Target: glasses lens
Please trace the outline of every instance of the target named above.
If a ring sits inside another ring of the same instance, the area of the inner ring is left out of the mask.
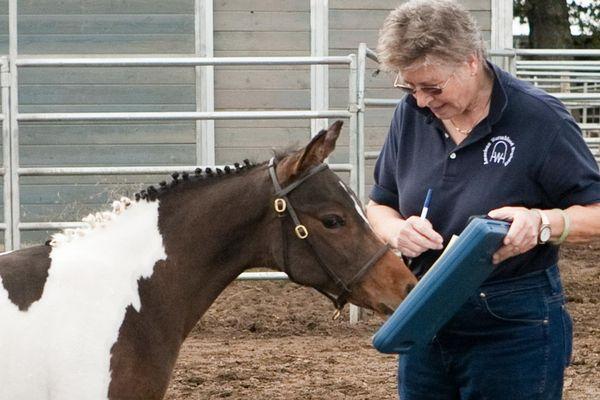
[[[428,95],[436,96],[441,94],[442,92],[442,88],[435,86],[429,87],[425,86],[420,88],[422,92],[423,92]]]
[[[403,85],[397,85],[396,88],[400,89],[403,93],[408,94],[413,94],[415,93],[415,89],[409,86]]]

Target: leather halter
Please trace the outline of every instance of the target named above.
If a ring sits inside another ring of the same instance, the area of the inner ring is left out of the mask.
[[[274,209],[281,218],[289,214],[295,226],[294,231],[298,238],[305,241],[313,251],[318,263],[323,271],[333,280],[335,285],[340,289],[341,294],[336,297],[332,294],[318,288],[314,288],[331,300],[336,308],[335,319],[339,316],[351,292],[352,286],[360,280],[368,271],[388,250],[389,246],[385,245],[372,256],[367,262],[355,275],[350,281],[346,282],[324,261],[317,251],[306,227],[302,225],[294,208],[290,200],[287,195],[311,177],[329,168],[326,164],[320,164],[312,168],[302,177],[284,188],[281,187],[276,176],[275,165],[275,159],[271,158],[268,165],[269,173],[272,180],[275,191]],[[282,269],[288,276],[290,280],[294,281],[287,262],[287,254],[286,237],[282,222],[282,240],[283,262]]]

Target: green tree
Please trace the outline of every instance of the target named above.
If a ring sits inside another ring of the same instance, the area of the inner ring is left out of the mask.
[[[569,48],[573,47],[573,41],[570,30],[568,3],[564,0],[515,0],[514,5],[515,15],[519,16],[522,22],[527,22],[529,25],[529,48]]]
[[[514,0],[514,14],[523,23],[528,22],[530,30],[528,48],[600,48],[600,2],[592,1],[585,5],[580,4],[575,0]],[[571,36],[571,26],[577,26],[582,35]]]
[[[600,48],[600,2],[596,1],[592,1],[589,5],[585,6],[576,3],[576,1],[571,0],[569,4],[569,17],[571,24],[577,26],[582,33],[581,35],[574,37],[574,43],[576,48]]]

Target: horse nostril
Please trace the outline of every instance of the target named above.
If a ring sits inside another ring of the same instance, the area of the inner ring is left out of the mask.
[[[415,284],[410,283],[406,285],[406,295],[407,295],[414,289],[415,285]]]

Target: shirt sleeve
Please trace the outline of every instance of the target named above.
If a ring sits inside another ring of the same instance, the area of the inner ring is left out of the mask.
[[[541,168],[540,181],[542,187],[553,207],[567,208],[573,205],[585,205],[600,202],[600,175],[598,165],[582,136],[579,128],[573,119],[563,119],[553,141],[550,145]]]
[[[401,117],[401,107],[402,103],[400,103],[394,113],[386,139],[375,165],[374,176],[374,184],[369,196],[374,202],[390,207],[396,210],[399,208],[398,199],[398,192],[396,178],[396,172],[398,152],[398,145],[399,129]]]

